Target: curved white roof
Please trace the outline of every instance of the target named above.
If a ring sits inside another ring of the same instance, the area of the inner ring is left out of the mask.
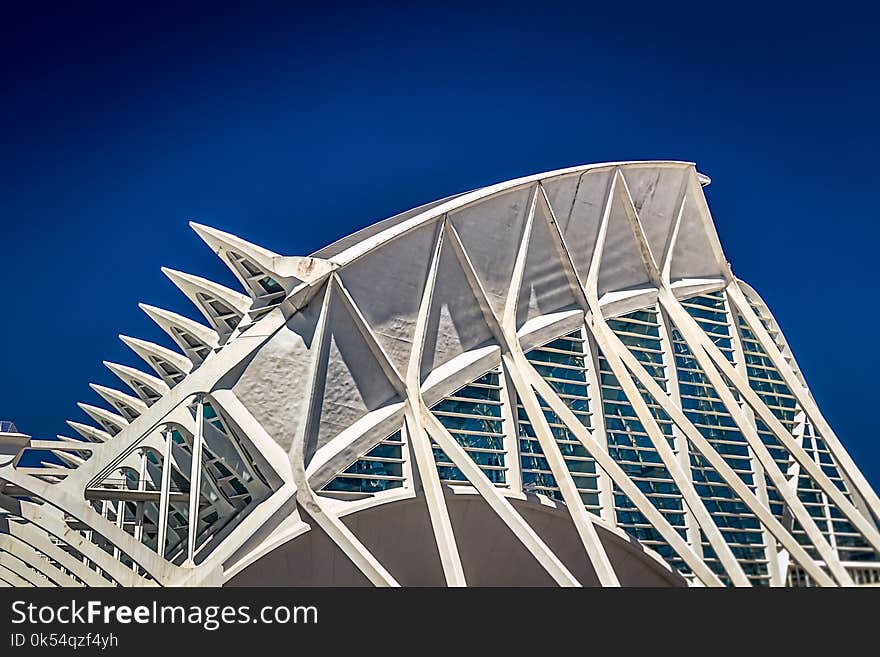
[[[593,575],[604,586],[622,582],[604,546],[609,532],[623,538],[630,532],[690,578],[705,585],[783,584],[792,564],[819,585],[851,584],[855,575],[847,559],[880,551],[880,532],[855,503],[880,514],[880,502],[821,415],[766,304],[731,274],[702,189],[709,181],[688,161],[640,161],[585,165],[536,174],[441,199],[371,225],[307,256],[283,256],[199,223],[191,226],[232,270],[247,294],[165,268],[215,330],[145,305],[146,309],[188,354],[124,337],[168,382],[124,366],[108,364],[143,400],[99,387],[96,391],[126,416],[81,403],[101,428],[70,422],[89,441],[90,459],[50,470],[0,465],[0,477],[109,537],[152,578],[163,583],[219,583],[317,525],[371,583],[397,585],[394,568],[375,556],[341,518],[383,505],[423,496],[446,584],[468,583],[445,498],[450,494],[477,496],[531,554],[552,582],[577,586],[579,569],[556,553],[527,520],[522,505],[536,502],[565,511]],[[112,474],[154,478],[124,492],[150,499],[169,476],[163,463],[173,463],[177,478],[201,477],[219,524],[202,543],[193,524],[186,553],[157,554],[76,499],[113,499]],[[814,493],[803,481],[825,494],[826,512],[847,519],[862,543],[834,546],[804,505]],[[379,491],[334,491],[327,487],[339,478],[363,476],[378,467]],[[119,584],[140,577],[89,552]],[[767,492],[798,521],[804,536],[796,539]],[[732,513],[755,545],[730,539]],[[32,520],[57,537],[67,533],[34,510]],[[562,387],[567,373],[580,377],[577,390]],[[805,538],[825,562],[822,567],[803,548]],[[547,476],[540,485],[524,480],[537,469]],[[719,489],[736,509],[718,508]],[[584,483],[586,471],[594,475],[595,490]],[[202,448],[203,469],[191,467]]]

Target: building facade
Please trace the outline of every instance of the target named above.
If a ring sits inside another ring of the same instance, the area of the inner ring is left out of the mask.
[[[78,436],[10,443],[0,460],[0,584],[30,586],[273,585],[846,586],[880,584],[880,500],[822,415],[773,316],[756,291],[733,274],[720,245],[703,191],[709,180],[687,162],[627,162],[576,167],[522,178],[436,201],[365,228],[307,257],[282,256],[207,226],[191,226],[231,269],[243,291],[173,270],[163,270],[204,316],[207,324],[146,304],[141,307],[168,335],[175,349],[121,335],[152,372],[106,362],[129,391],[91,385],[105,405],[79,404],[91,422],[68,422]]]

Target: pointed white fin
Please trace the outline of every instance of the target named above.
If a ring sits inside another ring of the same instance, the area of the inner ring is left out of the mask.
[[[113,437],[110,433],[89,425],[69,420],[65,422],[78,433],[91,442],[104,442],[108,441]]]
[[[162,271],[199,309],[223,341],[229,337],[247,313],[252,304],[252,300],[248,297],[226,287],[203,278],[163,267]]]
[[[74,438],[60,434],[56,434],[56,438],[59,442],[64,443],[80,443],[86,446],[88,445],[88,442],[84,441],[80,438]]]
[[[172,387],[181,381],[192,368],[192,362],[182,355],[157,344],[123,335],[118,337],[155,370],[168,386]]]
[[[148,406],[156,401],[169,391],[168,385],[160,379],[131,367],[107,361],[103,361],[104,365],[134,391],[138,397],[144,401]]]
[[[280,303],[295,287],[304,282],[311,282],[328,273],[334,267],[329,261],[318,258],[293,256],[282,256],[226,232],[191,221],[190,226],[230,269],[254,301],[257,308]]]
[[[200,323],[173,312],[142,303],[138,306],[167,333],[195,366],[200,365],[209,354],[218,346],[219,337],[214,330]]]
[[[90,383],[89,386],[123,416],[130,422],[148,409],[147,405],[140,399],[114,389],[94,383]]]
[[[77,402],[77,406],[87,414],[105,430],[112,435],[115,435],[121,431],[128,425],[128,421],[123,417],[106,409],[81,402]]]

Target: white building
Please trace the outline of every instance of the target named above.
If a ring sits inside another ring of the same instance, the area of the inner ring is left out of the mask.
[[[821,413],[776,322],[756,291],[731,273],[702,191],[709,181],[686,162],[631,162],[583,166],[517,179],[430,203],[359,231],[307,257],[284,257],[213,228],[192,227],[233,271],[245,294],[179,271],[164,271],[205,317],[207,325],[152,306],[141,306],[168,334],[175,349],[121,336],[154,373],[106,362],[131,391],[91,386],[107,405],[79,404],[94,423],[69,423],[78,436],[32,441],[15,457],[0,458],[0,584],[21,585],[591,585],[854,585],[880,582],[880,501]]]

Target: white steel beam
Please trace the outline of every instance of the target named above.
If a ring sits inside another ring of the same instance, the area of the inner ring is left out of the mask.
[[[780,493],[835,577],[841,585],[852,586],[852,581],[835,552],[827,542],[786,478],[753,428],[728,389],[725,379],[713,364],[713,360],[725,373],[726,378],[732,382],[743,397],[755,408],[752,397],[757,398],[753,390],[730,375],[740,376],[726,358],[718,352],[723,364],[714,359],[709,359],[707,344],[716,349],[715,345],[699,329],[695,322],[668,290],[661,290],[661,302],[689,345],[694,355],[739,428],[762,463],[769,477]],[[790,444],[794,440],[783,430]]]
[[[413,345],[405,376],[407,400],[405,412],[409,452],[416,465],[418,477],[425,499],[447,586],[466,586],[466,580],[445,499],[443,486],[440,480],[430,441],[424,427],[422,408],[424,404],[420,387],[420,371],[429,314],[439,267],[441,252],[444,247],[444,232],[441,228],[438,234],[419,307],[414,330]]]
[[[765,352],[774,364],[786,384],[798,401],[812,423],[828,446],[838,464],[847,476],[854,484],[859,494],[867,503],[875,516],[880,517],[880,499],[845,449],[819,409],[812,396],[796,375],[788,362],[781,354],[777,346],[758,317],[754,313],[749,302],[736,281],[732,281],[726,288],[729,298],[762,346]]]

